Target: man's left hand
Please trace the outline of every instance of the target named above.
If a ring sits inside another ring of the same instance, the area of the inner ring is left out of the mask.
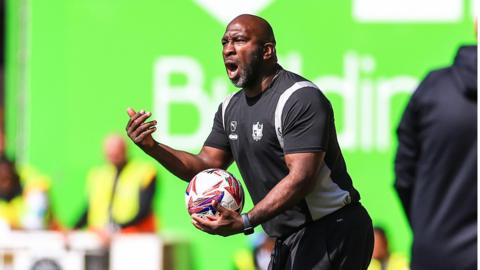
[[[221,206],[218,202],[214,201],[212,204],[217,210],[217,215],[213,216],[207,216],[204,218],[194,214],[192,216],[192,224],[198,229],[207,233],[216,235],[227,236],[239,233],[243,231],[243,221],[239,213]]]

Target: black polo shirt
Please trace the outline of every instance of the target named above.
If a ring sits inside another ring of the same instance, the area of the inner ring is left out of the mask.
[[[204,145],[231,152],[254,203],[261,201],[273,187],[289,173],[284,158],[285,154],[305,152],[326,152],[325,163],[319,171],[314,189],[299,203],[261,225],[271,237],[285,236],[311,221],[316,220],[337,210],[353,201],[359,201],[359,195],[352,185],[351,179],[347,172],[344,160],[339,147],[335,130],[333,112],[330,102],[315,85],[298,75],[282,69],[266,91],[252,98],[246,96],[243,89],[227,98],[220,106],[215,116],[212,130]]]

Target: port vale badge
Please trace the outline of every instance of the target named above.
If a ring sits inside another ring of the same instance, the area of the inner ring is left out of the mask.
[[[261,124],[258,122],[254,124],[253,123],[252,132],[252,136],[255,141],[260,141],[263,135],[263,124]]]
[[[238,135],[235,132],[237,128],[237,121],[231,121],[230,124],[230,129],[231,133],[229,135],[229,139],[233,140],[237,140],[238,139]]]
[[[233,134],[236,130],[237,126],[237,121],[231,121],[230,124],[230,129]]]

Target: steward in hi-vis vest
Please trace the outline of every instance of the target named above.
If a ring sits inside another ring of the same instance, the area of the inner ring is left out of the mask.
[[[154,166],[148,163],[141,161],[126,161],[126,149],[124,141],[121,137],[113,135],[107,138],[105,145],[105,151],[109,164],[104,165],[90,170],[87,177],[87,196],[88,206],[82,217],[74,227],[77,228],[87,225],[89,229],[113,232],[119,231],[124,232],[155,232],[156,228],[152,205],[156,187],[156,170]]]
[[[48,178],[29,167],[24,166],[18,170],[13,162],[2,156],[0,159],[0,226],[9,229],[16,229],[37,230],[49,228],[50,218],[48,194],[50,183]]]

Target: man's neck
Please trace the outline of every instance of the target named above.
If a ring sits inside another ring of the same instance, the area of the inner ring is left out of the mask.
[[[278,64],[274,64],[272,68],[268,69],[268,71],[261,75],[257,83],[250,87],[245,87],[244,90],[247,97],[254,97],[262,93],[268,89],[278,73],[281,69],[281,68]]]
[[[118,164],[114,164],[115,168],[117,169],[117,173],[118,173],[126,166],[127,162],[127,160],[126,160],[122,161],[122,162]]]

